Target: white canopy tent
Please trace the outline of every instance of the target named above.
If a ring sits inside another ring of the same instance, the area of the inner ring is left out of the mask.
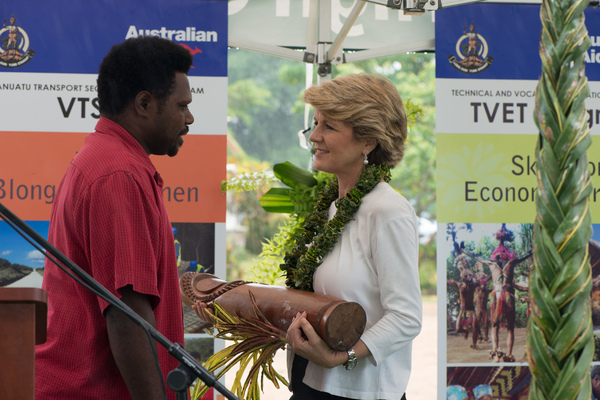
[[[432,13],[425,13],[425,10],[438,9],[438,0],[416,0],[419,7],[406,5],[407,1],[413,4],[414,0],[345,1],[341,0],[281,0],[271,1],[251,0],[231,0],[229,4],[229,46],[318,65],[319,76],[326,79],[331,73],[331,65],[412,51],[434,51],[434,22]]]
[[[477,2],[477,0],[254,0],[229,0],[229,46],[318,65],[319,79],[329,79],[332,65],[409,52],[435,50],[434,11],[442,8]],[[493,2],[520,3],[541,3],[538,0],[513,1],[499,0]]]

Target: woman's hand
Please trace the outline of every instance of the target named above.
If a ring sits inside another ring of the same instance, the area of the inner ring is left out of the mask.
[[[346,352],[335,351],[320,338],[312,326],[306,319],[306,312],[301,313],[303,314],[298,313],[289,326],[286,337],[288,343],[292,348],[295,353],[318,365],[328,368],[332,368],[342,364],[348,360],[348,356]]]
[[[200,301],[196,301],[196,303],[191,305],[192,308],[195,312],[198,317],[204,321],[208,321],[206,322],[212,321],[204,310],[209,308],[206,303],[204,303]]]

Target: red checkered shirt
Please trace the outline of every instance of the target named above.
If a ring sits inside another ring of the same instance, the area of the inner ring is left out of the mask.
[[[131,284],[134,291],[148,295],[153,306],[158,331],[173,342],[183,343],[183,321],[173,234],[162,196],[162,180],[141,145],[123,128],[111,120],[101,118],[97,124],[96,131],[88,136],[80,152],[74,157],[58,189],[51,215],[49,234],[49,242],[116,296],[120,298],[119,289]],[[36,398],[41,399],[130,399],[130,395],[114,361],[109,345],[104,312],[108,305],[47,260],[44,273],[43,288],[48,291],[48,321],[47,342],[36,347]],[[180,364],[161,346],[157,345],[163,377]],[[175,394],[167,389],[170,399],[175,399]]]

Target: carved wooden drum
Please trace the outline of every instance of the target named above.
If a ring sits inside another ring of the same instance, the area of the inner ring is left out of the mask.
[[[366,320],[366,315],[364,310],[358,303],[345,301],[335,297],[283,287],[239,281],[229,282],[219,279],[211,274],[187,272],[180,277],[180,288],[184,303],[190,305],[200,301],[210,307],[213,303],[217,303],[229,313],[245,318],[254,318],[250,291],[255,298],[256,304],[267,320],[279,329],[286,331],[297,313],[306,311],[308,320],[319,335],[332,349],[339,351],[345,351],[351,348],[360,338],[365,328]],[[207,322],[213,322],[206,318]]]

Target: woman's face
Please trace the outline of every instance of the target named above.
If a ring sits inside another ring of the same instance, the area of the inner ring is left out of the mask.
[[[334,174],[338,177],[348,175],[352,176],[360,173],[362,169],[364,158],[363,154],[366,150],[365,141],[357,139],[354,134],[351,125],[346,122],[328,119],[315,109],[314,120],[315,127],[309,137],[316,151],[315,153],[314,168],[321,171]]]

